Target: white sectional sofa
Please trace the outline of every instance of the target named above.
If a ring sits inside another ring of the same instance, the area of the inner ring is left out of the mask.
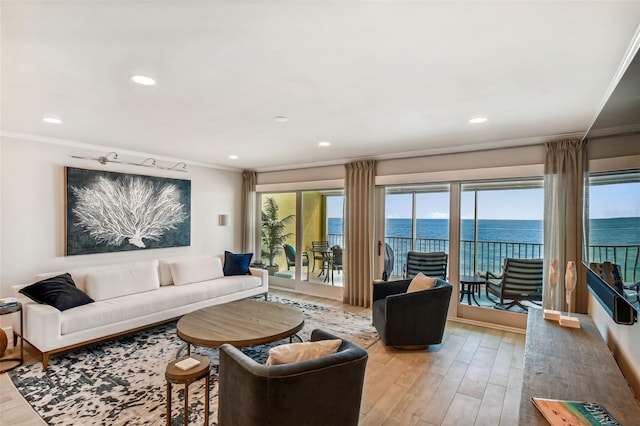
[[[174,319],[201,308],[263,294],[267,298],[268,286],[268,275],[266,270],[250,268],[250,275],[224,276],[221,259],[214,256],[202,256],[140,261],[133,263],[79,269],[69,271],[77,288],[92,298],[94,302],[61,311],[49,305],[35,302],[18,291],[26,285],[13,286],[14,293],[23,305],[24,328],[21,332],[25,340],[42,352],[43,371],[47,368],[50,355],[100,341]],[[42,280],[59,274],[39,274],[35,280]]]

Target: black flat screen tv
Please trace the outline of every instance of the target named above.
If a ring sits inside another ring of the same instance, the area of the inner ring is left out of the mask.
[[[637,312],[634,306],[631,304],[601,277],[587,265],[583,264],[586,269],[587,275],[587,284],[590,291],[614,321],[619,324],[630,325],[635,323],[637,319]]]

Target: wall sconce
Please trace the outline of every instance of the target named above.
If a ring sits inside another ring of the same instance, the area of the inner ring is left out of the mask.
[[[221,226],[228,226],[229,218],[230,217],[226,214],[222,214],[218,215],[218,225]]]

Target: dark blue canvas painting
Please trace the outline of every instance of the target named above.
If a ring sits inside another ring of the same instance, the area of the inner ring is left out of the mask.
[[[184,246],[190,246],[190,216],[191,184],[190,180],[185,180],[65,167],[66,185],[66,255],[73,255]]]

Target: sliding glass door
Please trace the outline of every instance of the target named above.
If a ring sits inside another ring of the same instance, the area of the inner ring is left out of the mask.
[[[469,182],[461,185],[460,258],[459,275],[472,283],[463,292],[472,292],[461,298],[459,303],[490,308],[496,307],[497,297],[488,293],[484,284],[474,284],[472,277],[486,277],[489,271],[489,277],[496,276],[495,281],[499,283],[505,259],[509,258],[530,259],[543,258],[543,230],[544,196],[542,179],[527,180],[496,181],[486,182]],[[511,311],[523,312],[515,307]]]
[[[449,184],[443,184],[429,185],[395,186],[386,188],[385,203],[385,251],[387,259],[391,266],[390,277],[398,278],[403,276],[406,265],[407,252],[412,251],[430,252],[441,251],[448,253],[449,249]]]

